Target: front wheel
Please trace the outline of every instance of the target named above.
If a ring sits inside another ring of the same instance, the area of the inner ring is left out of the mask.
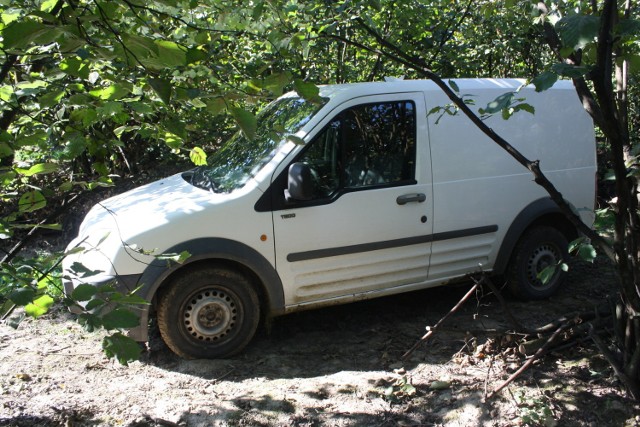
[[[161,292],[158,303],[157,314],[158,325],[162,338],[170,349],[180,356],[188,359],[199,358],[223,358],[238,353],[247,345],[255,333],[259,322],[260,314],[259,301],[255,290],[247,278],[235,271],[217,267],[202,267],[185,272],[176,278]]]
[[[565,272],[560,268],[560,264],[568,262],[568,243],[564,235],[555,228],[547,226],[537,226],[525,232],[514,249],[507,271],[507,282],[509,290],[518,298],[530,300],[543,299],[547,298],[554,294],[564,281]],[[551,266],[556,266],[554,273],[545,283],[538,277],[543,270]]]

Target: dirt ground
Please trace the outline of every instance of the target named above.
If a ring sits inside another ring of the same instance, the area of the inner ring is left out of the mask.
[[[473,296],[430,340],[403,363],[399,358],[425,331],[425,326],[434,325],[464,294],[469,287],[440,288],[291,315],[275,319],[268,332],[265,327],[242,355],[226,360],[183,360],[170,353],[155,333],[142,360],[125,367],[105,358],[100,347],[101,334],[86,334],[62,308],[37,321],[27,320],[16,330],[0,325],[0,425],[31,426],[63,425],[68,426],[226,426],[502,426],[525,425],[564,426],[640,426],[640,407],[623,394],[610,368],[588,339],[546,356],[494,398],[487,400],[484,395],[499,385],[526,360],[513,348],[497,348],[500,332],[509,329],[507,318],[495,296]],[[575,265],[567,285],[551,300],[531,303],[509,302],[515,316],[524,326],[541,326],[567,312],[589,310],[611,293],[614,276],[607,264],[597,259],[595,263]]]

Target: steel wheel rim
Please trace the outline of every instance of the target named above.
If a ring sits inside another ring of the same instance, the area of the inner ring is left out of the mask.
[[[215,288],[209,288],[194,293],[187,301],[184,307],[182,318],[183,325],[187,333],[194,339],[207,342],[220,340],[229,335],[238,323],[240,319],[240,311],[233,295],[223,290]]]
[[[559,260],[561,259],[560,252],[556,246],[549,243],[547,243],[537,247],[528,259],[526,272],[527,278],[532,285],[533,286],[538,289],[546,289],[553,286],[559,274],[558,270],[555,271],[553,275],[547,283],[543,284],[541,280],[538,278],[538,274],[551,265],[557,265]]]

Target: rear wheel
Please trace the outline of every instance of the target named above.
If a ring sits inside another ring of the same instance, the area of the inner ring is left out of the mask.
[[[545,299],[554,294],[561,285],[564,280],[565,273],[561,269],[559,265],[568,261],[568,243],[564,235],[555,228],[547,226],[537,226],[524,233],[513,252],[507,271],[507,282],[509,290],[517,297],[523,299]],[[548,266],[556,266],[555,272],[545,284],[538,276]]]
[[[259,301],[255,290],[248,279],[236,271],[213,267],[200,267],[186,272],[172,281],[160,294],[157,312],[158,325],[162,338],[170,349],[180,356],[186,358],[223,358],[238,353],[247,345],[255,333],[259,322],[260,314]]]

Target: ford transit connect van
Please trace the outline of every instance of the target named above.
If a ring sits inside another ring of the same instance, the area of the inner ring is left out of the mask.
[[[121,291],[133,290],[153,304],[140,308],[140,325],[130,333],[138,341],[146,341],[149,316],[155,314],[162,337],[173,351],[186,358],[222,358],[240,351],[252,338],[261,318],[325,305],[344,303],[451,283],[480,270],[502,275],[514,295],[535,300],[550,296],[564,279],[561,268],[544,284],[538,277],[542,270],[567,258],[567,245],[578,233],[527,171],[473,125],[464,115],[439,114],[450,99],[431,81],[398,81],[323,86],[316,102],[308,102],[292,92],[273,102],[259,115],[259,129],[251,141],[239,133],[210,158],[209,164],[135,189],[102,202],[91,209],[70,247],[80,246],[91,250],[68,256],[65,262],[65,289],[69,293],[80,284],[115,282]],[[542,94],[525,87],[517,94],[536,110],[534,115],[522,111],[505,121],[499,116],[487,118],[486,123],[529,158],[540,160],[540,167],[589,227],[594,218],[596,159],[593,125],[569,82],[560,82]],[[520,80],[458,79],[457,88],[482,107],[503,93],[515,91],[524,83]],[[153,249],[157,253],[191,253],[185,263],[170,265],[146,252]],[[78,263],[101,273],[83,279],[77,270]]]

